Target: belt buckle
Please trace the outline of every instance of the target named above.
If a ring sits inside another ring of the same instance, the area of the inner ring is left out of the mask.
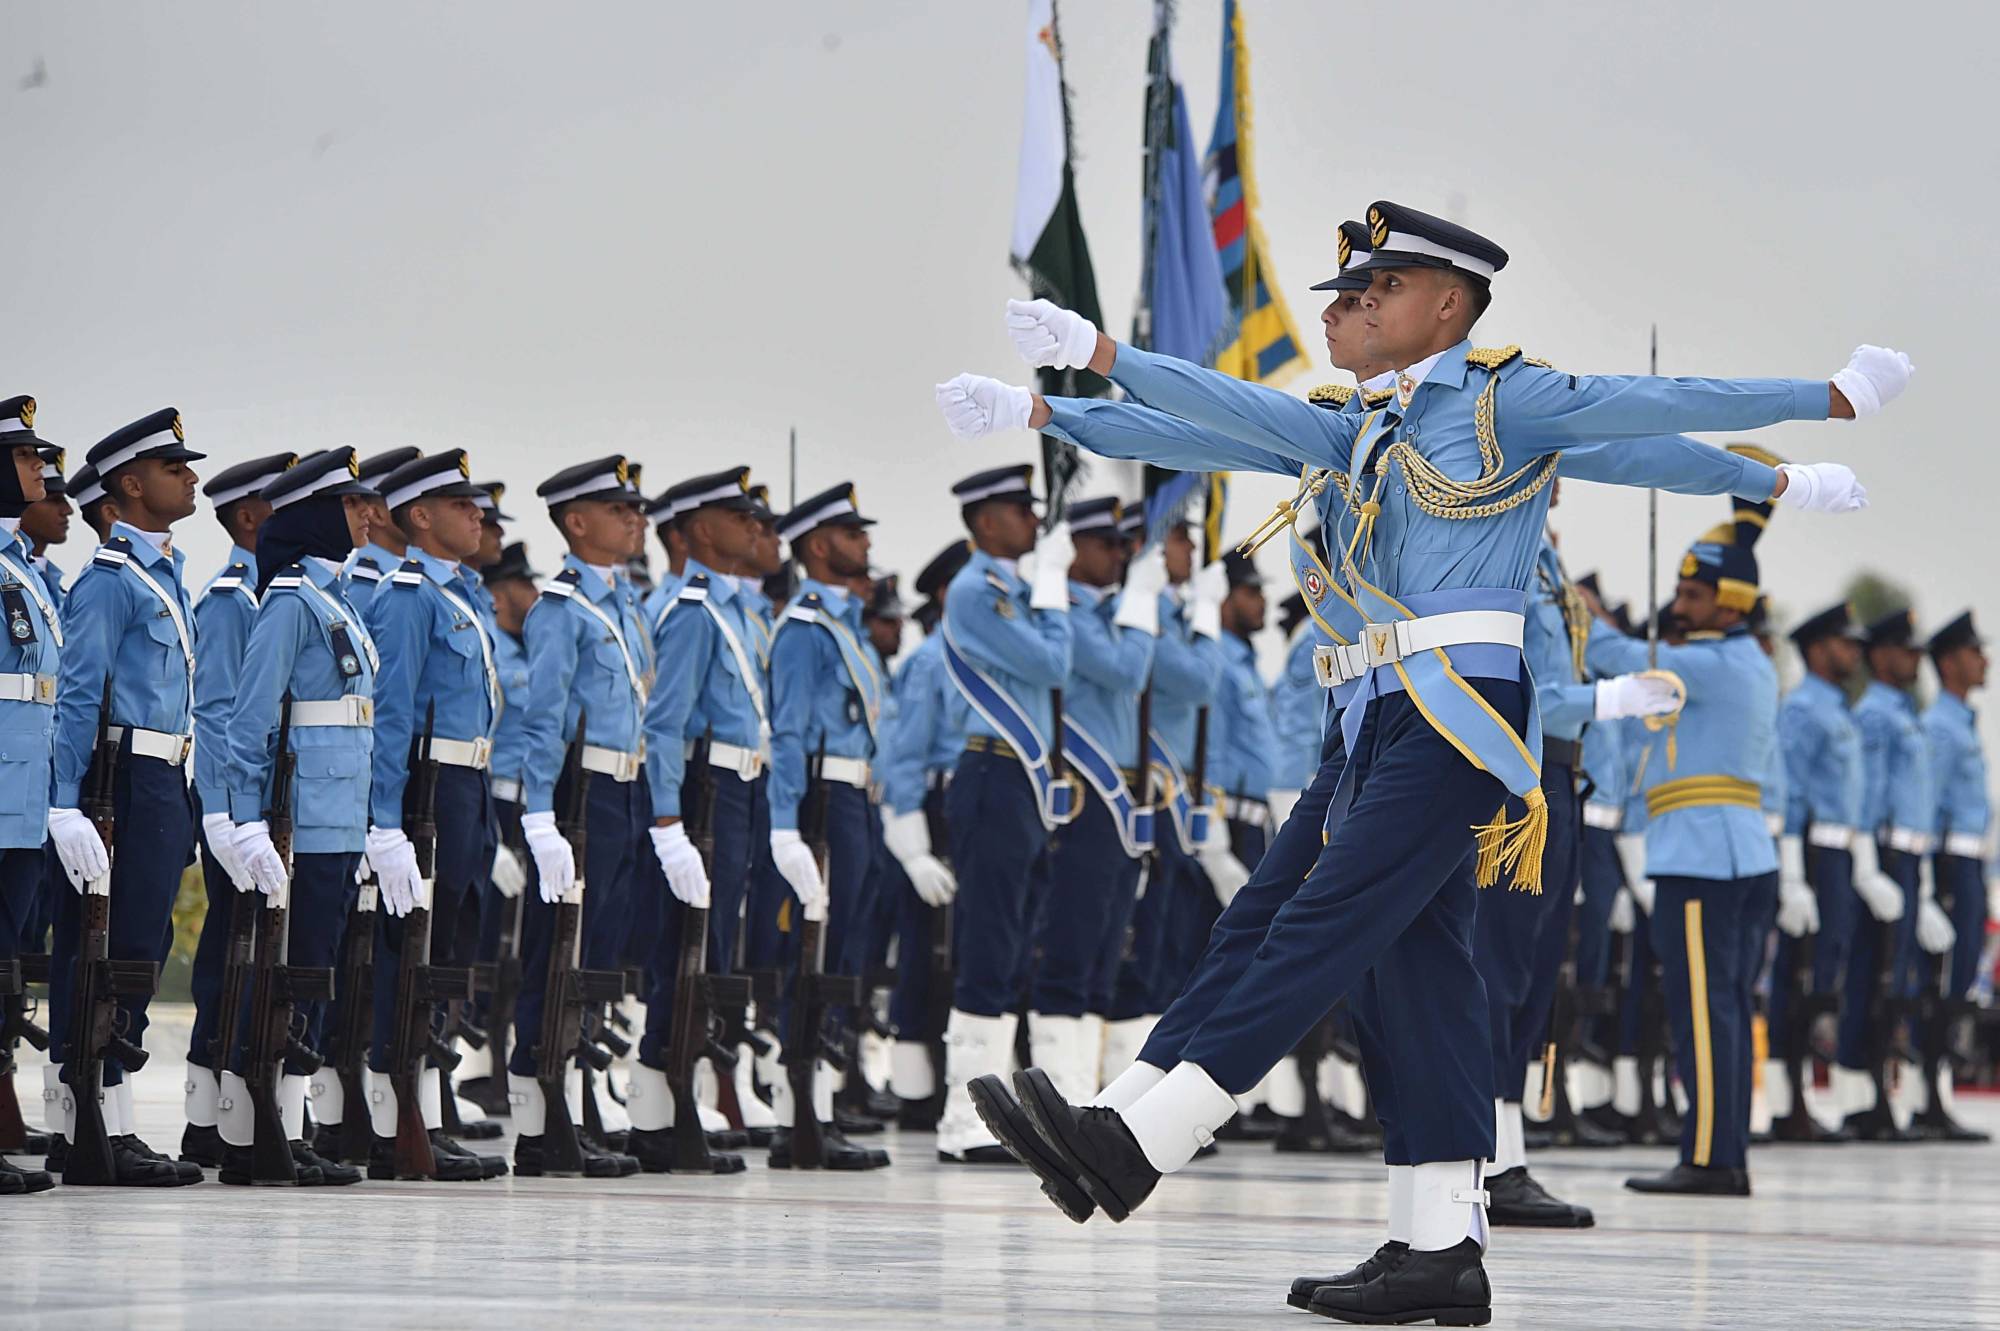
[[[33,678],[33,697],[36,702],[53,705],[56,701],[57,681],[54,676],[36,674]]]
[[[1361,646],[1365,663],[1371,668],[1391,664],[1401,659],[1403,653],[1397,630],[1400,621],[1363,624]]]
[[[372,698],[355,695],[348,695],[349,699],[348,708],[357,725],[371,725],[373,720],[373,711]]]
[[[1344,682],[1344,671],[1337,646],[1316,645],[1313,650],[1313,664],[1315,675],[1320,686],[1325,689],[1332,689]]]
[[[193,745],[193,736],[177,736],[177,746],[174,757],[170,760],[172,765],[179,766],[184,765],[191,753]]]
[[[482,736],[475,738],[472,742],[473,754],[473,767],[484,770],[489,766],[492,747],[492,742],[490,738]]]
[[[746,782],[754,781],[761,772],[764,760],[762,752],[756,748],[745,746],[742,751],[737,764],[737,773],[740,779]]]
[[[621,754],[619,781],[626,783],[636,780],[643,763],[642,755],[637,752]]]

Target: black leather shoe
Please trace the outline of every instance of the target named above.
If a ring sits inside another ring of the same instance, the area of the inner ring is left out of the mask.
[[[464,1153],[452,1154],[438,1150],[435,1145],[437,1134],[432,1134],[435,1182],[466,1182],[479,1181],[486,1177],[477,1160]],[[372,1140],[366,1176],[372,1180],[392,1180],[398,1178],[395,1167],[395,1138],[375,1136]]]
[[[583,1150],[583,1166],[582,1177],[596,1179],[629,1177],[641,1171],[641,1161],[632,1155],[602,1151],[587,1147]],[[541,1136],[521,1136],[516,1139],[512,1171],[519,1177],[545,1177],[544,1152],[545,1138]]]
[[[54,1176],[45,1170],[23,1170],[0,1157],[0,1195],[22,1195],[44,1191],[54,1187]]]
[[[1875,1143],[1908,1143],[1923,1140],[1922,1132],[1898,1127],[1888,1107],[1878,1102],[1874,1108],[1862,1113],[1848,1115],[1843,1122],[1843,1128],[1854,1140]]]
[[[1565,1147],[1591,1149],[1608,1149],[1625,1145],[1625,1138],[1622,1132],[1605,1128],[1585,1115],[1579,1114],[1574,1116],[1567,1128],[1556,1135],[1556,1144]]]
[[[735,1151],[744,1149],[751,1144],[750,1136],[746,1131],[737,1129],[726,1129],[705,1133],[705,1139],[711,1150],[724,1150]],[[875,1130],[881,1131],[879,1124]]]
[[[216,1126],[197,1126],[190,1123],[184,1130],[179,1152],[179,1159],[203,1168],[219,1169],[223,1165],[225,1145]]]
[[[289,1182],[278,1179],[260,1179],[255,1176],[253,1147],[246,1146],[240,1147],[225,1143],[224,1161],[218,1173],[218,1182],[231,1186],[319,1186],[325,1181],[317,1168],[302,1166],[293,1158],[293,1177]]]
[[[1627,1133],[1629,1121],[1608,1102],[1579,1111],[1576,1117],[1580,1126],[1585,1123],[1589,1124],[1597,1136],[1620,1145],[1629,1144],[1630,1139]]]
[[[1215,1140],[1237,1142],[1271,1142],[1278,1136],[1281,1129],[1280,1121],[1260,1106],[1258,1112],[1251,1114],[1237,1113],[1214,1132]]]
[[[647,1173],[662,1174],[673,1172],[674,1153],[672,1129],[642,1130],[634,1128],[626,1135],[627,1152],[639,1169]],[[742,1157],[734,1153],[712,1149],[712,1139],[708,1155],[711,1174],[730,1174],[743,1172],[746,1167]]]
[[[127,1134],[116,1140],[125,1144],[127,1148],[146,1158],[171,1165],[182,1184],[191,1184],[203,1181],[202,1167],[189,1160],[176,1160],[153,1148],[135,1134]]]
[[[1496,1225],[1557,1228],[1589,1228],[1594,1226],[1594,1215],[1588,1208],[1563,1202],[1553,1197],[1530,1175],[1524,1165],[1485,1178],[1485,1186],[1490,1198],[1487,1211],[1489,1223]]]
[[[360,1182],[363,1177],[362,1171],[354,1167],[319,1155],[304,1140],[293,1140],[288,1145],[299,1173],[301,1186],[345,1186]],[[309,1183],[306,1175],[309,1170],[317,1173],[318,1177]]]
[[[178,1187],[200,1182],[203,1176],[199,1168],[191,1165],[180,1165],[152,1154],[143,1153],[129,1144],[136,1139],[129,1137],[111,1138],[115,1186],[136,1187]],[[190,1169],[194,1175],[191,1179],[186,1174]]]
[[[503,1156],[479,1154],[465,1147],[438,1129],[432,1129],[429,1134],[434,1155],[453,1155],[475,1162],[482,1178],[489,1179],[504,1176],[509,1172],[508,1162]]]
[[[8,1154],[27,1156],[46,1156],[50,1146],[51,1137],[47,1133],[28,1129],[23,1136],[20,1147],[5,1147]]]
[[[1808,1111],[1802,1110],[1773,1121],[1772,1144],[1844,1144],[1854,1140],[1853,1135],[1843,1126],[1829,1130],[1815,1120]]]
[[[1042,1139],[1001,1077],[985,1074],[968,1083],[968,1093],[983,1123],[1012,1156],[1036,1175],[1045,1194],[1069,1219],[1084,1224],[1095,1210],[1095,1204],[1057,1153]]]
[[[1375,1253],[1355,1267],[1338,1275],[1298,1277],[1293,1281],[1286,1302],[1293,1308],[1310,1311],[1313,1294],[1322,1287],[1360,1285],[1380,1275],[1401,1261],[1410,1251],[1408,1243],[1393,1240],[1381,1246]]]
[[[456,1090],[460,1097],[473,1103],[490,1119],[510,1115],[511,1111],[504,1077],[494,1076],[485,1076],[465,1080],[457,1084]]]
[[[842,1134],[849,1136],[877,1134],[885,1131],[885,1124],[881,1120],[863,1115],[850,1113],[836,1107],[832,1121]]]
[[[1921,1132],[1927,1140],[1967,1143],[1984,1143],[1991,1141],[1991,1134],[1967,1127],[1959,1122],[1947,1111],[1937,1104],[1934,1096],[1931,1105],[1918,1117],[1912,1126]]]
[[[495,1140],[504,1136],[504,1126],[491,1118],[461,1120],[459,1128],[455,1135],[462,1140]]]
[[[900,1099],[896,1122],[900,1131],[932,1132],[936,1130],[941,1114],[941,1102],[939,1097],[934,1096],[921,1099]]]
[[[1314,1291],[1309,1304],[1310,1312],[1348,1323],[1401,1325],[1432,1320],[1442,1326],[1483,1326],[1491,1320],[1491,1287],[1482,1266],[1480,1245],[1469,1237],[1450,1249],[1429,1252],[1409,1251],[1401,1260],[1359,1285],[1327,1285]]]
[[[1013,1075],[1014,1088],[1022,1107],[1041,1138],[1055,1150],[1086,1191],[1114,1222],[1121,1222],[1147,1199],[1161,1177],[1115,1110],[1103,1107],[1070,1107],[1043,1071],[1032,1067]]]
[[[1625,1180],[1625,1188],[1641,1193],[1741,1197],[1751,1196],[1751,1188],[1747,1169],[1700,1167],[1682,1163],[1659,1175],[1633,1177]]]
[[[1363,1154],[1379,1148],[1380,1143],[1361,1133],[1356,1132],[1331,1116],[1323,1113],[1315,1114],[1309,1108],[1307,1113],[1297,1118],[1279,1118],[1279,1131],[1273,1141],[1274,1150],[1283,1153],[1312,1153]]]
[[[822,1168],[832,1171],[854,1172],[871,1170],[889,1166],[890,1160],[885,1151],[858,1146],[851,1142],[832,1124],[822,1124]],[[768,1160],[769,1168],[788,1169],[794,1168],[790,1129],[779,1129],[774,1132]]]

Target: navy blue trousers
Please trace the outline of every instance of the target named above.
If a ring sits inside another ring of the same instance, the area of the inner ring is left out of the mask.
[[[1633,929],[1626,946],[1630,949],[1630,961],[1625,988],[1621,994],[1617,1016],[1617,1037],[1615,1054],[1635,1056],[1639,1053],[1642,1027],[1645,1014],[1644,997],[1656,959],[1653,941],[1652,917],[1635,906]]]
[[[1814,994],[1834,994],[1841,984],[1856,912],[1867,913],[1852,890],[1852,860],[1850,851],[1815,847],[1808,843],[1805,849],[1805,870],[1817,898],[1821,927],[1809,940],[1812,949],[1811,980]],[[1790,1056],[1790,1007],[1795,998],[1792,977],[1801,941],[1779,933],[1773,959],[1773,980],[1767,1012],[1770,1056],[1777,1060]]]
[[[289,909],[286,922],[286,964],[300,968],[337,968],[346,920],[358,889],[354,879],[360,852],[338,853],[303,853],[294,855]],[[317,1000],[294,1008],[293,1025],[305,1047],[318,1051],[328,1002]],[[254,976],[247,976],[240,999],[242,1019],[230,1039],[229,1069],[241,1073],[248,1051],[250,1004]],[[240,896],[232,890],[220,907],[226,944],[227,920]],[[311,1071],[298,1057],[285,1058],[285,1073],[304,1076]],[[217,1013],[209,1012],[210,1032],[216,1030]],[[205,1056],[198,1065],[212,1067],[215,1063]],[[215,1047],[208,1045],[201,1052],[212,1056]],[[215,987],[222,988],[222,975],[218,973]]]
[[[526,901],[509,901],[490,880],[482,894],[478,920],[477,960],[483,963],[498,963],[502,927],[509,912],[518,907],[525,915]],[[521,804],[495,798],[496,837],[504,841],[511,837],[515,845],[520,845],[519,829],[523,808]],[[481,993],[476,1005],[482,1027],[486,1026],[492,999],[491,993]],[[532,858],[524,855],[523,872],[531,868]],[[517,936],[517,950],[521,944]]]
[[[1030,1001],[1031,1010],[1053,1016],[1081,1016],[1090,1010],[1091,990],[1114,925],[1122,945],[1124,924],[1137,883],[1140,862],[1126,854],[1113,814],[1096,791],[1085,785],[1079,816],[1056,835],[1051,855],[1051,889],[1039,913],[1035,934],[1038,955]]]
[[[1184,893],[1205,888],[1205,878],[1199,887],[1188,884],[1200,872],[1192,859],[1181,848],[1164,814],[1156,824],[1158,841],[1146,878],[1144,897],[1136,896],[1126,937],[1122,939],[1107,1018],[1115,1021],[1162,1014],[1178,989],[1164,981],[1170,975],[1171,929],[1177,904]]]
[[[197,846],[203,869],[206,908],[191,969],[190,988],[195,1010],[187,1061],[197,1066],[213,1069],[217,1066],[216,1028],[228,939],[237,890],[214,856],[198,823],[203,811],[198,798],[194,802]]]
[[[11,959],[31,949],[28,937],[30,921],[39,913],[45,867],[43,847],[36,846],[0,850],[0,959]],[[0,1060],[4,1060],[5,1051],[0,1049]]]
[[[753,783],[752,802],[751,864],[744,924],[743,963],[746,969],[775,969],[784,965],[789,955],[789,932],[781,922],[790,918],[786,903],[793,899],[789,886],[776,869],[769,847],[771,823],[767,794],[767,776],[761,776]]]
[[[460,935],[461,911],[477,908],[477,892],[489,877],[496,820],[485,772],[446,765],[439,767],[433,815],[437,831],[432,905],[430,913],[431,959],[439,964],[448,961]],[[373,975],[373,1024],[369,1067],[378,1072],[390,1071],[390,1047],[394,1034],[397,984],[406,920],[391,917],[386,909],[377,909]]]
[[[931,956],[933,940],[943,921],[943,912],[920,901],[905,875],[897,874],[892,877],[895,905],[898,964],[896,981],[890,997],[890,1021],[902,1038],[915,1040],[929,1030],[933,998]],[[949,838],[942,824],[944,794],[941,785],[927,792],[923,806],[931,826],[933,851],[949,855]],[[944,994],[934,996],[939,1003],[948,1004],[952,996]]]
[[[639,804],[639,782],[620,783],[592,773],[587,796],[585,861],[579,867],[585,886],[582,909],[580,963],[583,969],[616,970],[622,965],[639,854],[652,858],[644,827],[651,811]],[[515,1047],[507,1063],[510,1074],[533,1077],[547,986],[556,907],[543,901],[531,857],[524,897],[521,949],[522,980],[515,1011]],[[554,798],[557,809],[566,808],[570,794],[567,780],[559,782]]]
[[[135,756],[126,751],[120,761],[112,795],[116,830],[110,891],[108,953],[112,959],[163,962],[171,942],[171,914],[183,871],[192,860],[196,821],[183,769],[153,758]],[[53,904],[54,928],[49,1013],[51,1062],[67,1062],[74,974],[80,934],[82,898],[64,874]],[[149,998],[129,997],[118,999],[125,1037],[143,1048]],[[125,1070],[114,1058],[104,1061],[104,1085],[121,1082]]]
[[[1878,998],[1883,994],[1884,967],[1894,964],[1899,982],[1905,977],[1904,959],[1915,949],[1914,938],[1919,869],[1918,857],[1878,844],[1878,862],[1883,872],[1903,887],[1905,907],[1901,918],[1893,924],[1882,924],[1856,896],[1850,932],[1837,1033],[1837,1062],[1851,1069],[1865,1068],[1890,1033],[1879,1030]],[[1896,996],[1904,996],[1905,988],[1899,983],[1895,989]]]
[[[1619,888],[1623,885],[1622,867],[1616,849],[1617,832],[1585,826],[1581,832],[1580,875],[1582,900],[1577,909],[1578,931],[1577,976],[1580,987],[1602,987],[1609,979],[1611,956],[1609,917]]]
[[[843,975],[865,977],[871,967],[873,901],[870,894],[875,849],[880,843],[879,818],[865,791],[845,784],[828,783],[827,825],[829,894],[826,932],[828,970]]]
[[[957,961],[953,1006],[971,1015],[998,1017],[1013,1011],[1024,987],[1030,954],[1032,880],[1049,841],[1039,815],[1035,791],[1014,757],[968,750],[961,755],[945,800],[958,891],[953,911]]]
[[[1665,1007],[1676,1044],[1678,1072],[1691,1104],[1682,1122],[1681,1161],[1698,1167],[1746,1168],[1752,1071],[1751,984],[1745,969],[1744,933],[1751,927],[1748,917],[1765,890],[1775,890],[1775,873],[1750,878],[1722,880],[1667,876],[1657,877],[1652,936],[1661,960]]]
[[[1934,857],[1934,878],[1938,899],[1950,918],[1956,931],[1946,997],[1956,999],[1968,996],[1975,986],[1984,942],[1987,913],[1987,894],[1983,867],[1976,858],[1940,853]]]
[[[1544,764],[1542,785],[1549,809],[1549,834],[1543,862],[1543,891],[1538,894],[1496,888],[1480,895],[1473,957],[1486,986],[1497,1096],[1504,1101],[1518,1102],[1523,1094],[1528,1061],[1539,1053],[1566,948],[1581,855],[1580,805],[1576,796],[1573,769],[1550,762]],[[1518,801],[1508,800],[1509,817],[1519,817],[1524,810]]]

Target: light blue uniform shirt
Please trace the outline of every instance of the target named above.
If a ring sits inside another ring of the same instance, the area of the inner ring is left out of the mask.
[[[1687,703],[1675,731],[1676,761],[1670,771],[1665,758],[1665,733],[1654,736],[1644,775],[1645,789],[1695,776],[1722,776],[1757,784],[1768,770],[1775,738],[1778,699],[1776,670],[1748,631],[1738,627],[1723,635],[1693,634],[1685,644],[1660,644],[1657,667],[1676,673],[1687,686]],[[1646,873],[1653,878],[1666,875],[1721,880],[1745,878],[1777,870],[1776,850],[1760,808],[1720,804],[1671,810],[1651,819],[1646,828]],[[1647,669],[1647,643],[1593,622],[1587,656],[1591,670],[1602,676]]]
[[[1860,826],[1864,782],[1860,732],[1841,688],[1809,672],[1784,700],[1780,713],[1781,748],[1787,776],[1786,834],[1802,835],[1809,824],[1854,828]]]
[[[1223,665],[1221,646],[1213,638],[1193,633],[1179,596],[1172,589],[1161,593],[1159,633],[1154,654],[1152,724],[1157,735],[1191,781],[1200,710],[1213,705],[1222,683]],[[1216,747],[1210,742],[1211,769]],[[1214,785],[1212,771],[1204,780]]]
[[[1071,581],[1070,625],[1072,632],[1072,674],[1064,692],[1065,716],[1097,742],[1116,767],[1130,771],[1138,763],[1137,701],[1154,657],[1155,638],[1141,630],[1118,627],[1113,621],[1120,597],[1116,592]]]
[[[874,726],[878,721],[884,683],[867,649],[859,600],[846,591],[806,577],[776,630],[772,647],[771,736],[772,757],[768,789],[773,830],[797,830],[799,804],[807,789],[810,762],[820,755],[870,762],[876,753]],[[684,607],[669,618],[669,623],[686,611]],[[836,635],[845,635],[845,647]]]
[[[67,598],[63,584],[66,574],[53,560],[44,555],[33,558],[33,570],[39,574],[55,608],[60,609]]]
[[[57,711],[52,701],[0,700],[0,846],[11,848],[40,847],[46,840]],[[17,533],[1,538],[0,603],[18,607],[28,632],[23,636],[10,612],[0,616],[8,631],[0,634],[0,673],[60,676],[62,654],[60,597],[51,594],[34,568],[28,545]]]
[[[1595,686],[1579,678],[1564,604],[1567,579],[1554,546],[1545,536],[1538,553],[1535,579],[1529,594],[1524,627],[1523,650],[1535,685],[1544,734],[1571,742],[1580,738],[1595,712]]]
[[[1255,650],[1246,638],[1226,632],[1220,649],[1225,663],[1215,711],[1221,720],[1220,742],[1209,780],[1230,795],[1260,801],[1267,798],[1272,784],[1273,757],[1278,747],[1271,721],[1270,697],[1257,671]]]
[[[458,569],[412,545],[409,558],[380,584],[361,613],[381,657],[375,684],[375,737],[370,817],[375,827],[400,829],[413,740],[421,739],[428,714],[435,737],[462,741],[491,740],[497,723],[501,692],[482,616],[469,599]],[[367,595],[356,582],[352,590]]]
[[[496,618],[489,632],[494,646],[495,664],[500,680],[505,705],[495,733],[490,773],[495,782],[509,781],[518,783],[524,781],[527,737],[524,725],[530,690],[530,671],[525,639],[498,627]]]
[[[990,677],[1023,710],[1046,745],[1051,727],[1051,702],[1048,690],[1067,685],[1072,660],[1073,630],[1067,613],[1029,609],[1029,586],[1015,570],[977,549],[947,587],[942,631],[948,633],[960,654]],[[998,738],[993,728],[946,679],[951,690],[950,727],[962,735]]]
[[[573,554],[566,554],[562,571],[546,583],[523,623],[530,671],[529,700],[524,719],[524,809],[527,813],[550,812],[569,743],[576,737],[578,716],[587,709],[585,743],[625,753],[639,751],[644,713],[642,627],[633,599]]]
[[[183,551],[163,555],[136,528],[115,521],[109,537],[77,579],[64,613],[65,639],[58,696],[54,805],[77,808],[81,781],[92,757],[107,673],[113,681],[111,724],[187,736],[193,725],[192,673],[187,662],[194,646],[192,608],[182,580]]]
[[[195,669],[195,713],[197,734],[220,737],[236,700],[247,642],[259,607],[256,589],[258,574],[254,553],[233,545],[226,565],[197,595],[194,606],[195,627],[201,646]],[[192,758],[194,788],[204,813],[223,812],[228,808],[224,745],[217,743],[198,743]]]
[[[676,599],[685,581],[685,574],[663,572],[661,578],[652,589],[641,597],[641,608],[650,634],[656,627],[662,611]]]
[[[1313,648],[1325,639],[1309,616],[1294,629],[1282,671],[1272,688],[1270,698],[1274,729],[1272,787],[1302,791],[1317,772],[1328,693],[1318,683],[1313,664]]]
[[[753,633],[743,615],[742,596],[734,578],[718,575],[691,558],[674,607],[653,635],[655,653],[662,666],[644,718],[653,817],[681,817],[680,797],[687,743],[704,739],[755,751],[766,747],[766,720],[759,710],[768,707]]]
[[[244,651],[239,684],[222,728],[208,733],[203,742],[217,748],[228,800],[210,811],[226,810],[237,824],[263,819],[269,802],[283,698],[288,692],[295,703],[373,696],[376,663],[373,644],[342,592],[342,578],[319,560],[308,559],[273,577],[257,613]],[[289,743],[296,760],[292,805],[295,850],[302,853],[346,853],[364,850],[368,819],[374,731],[369,725],[302,726],[294,719]],[[344,673],[336,649],[336,628],[345,629],[345,652],[354,674]]]
[[[1853,710],[1861,734],[1863,781],[1860,827],[1867,833],[1885,838],[1894,830],[1929,835],[1936,822],[1936,802],[1932,790],[1931,761],[1914,703],[1906,693],[1871,679]]]
[[[397,555],[377,543],[370,542],[355,551],[344,563],[343,582],[346,598],[355,609],[365,615],[378,589],[405,562],[406,556]],[[412,546],[409,557],[415,557],[418,552]]]
[[[934,631],[901,661],[890,686],[896,703],[897,722],[882,750],[880,776],[884,790],[884,805],[898,815],[921,809],[933,775],[951,771],[965,743],[965,735],[951,723],[957,693],[944,671],[942,638]]]
[[[1986,765],[1974,712],[1963,699],[1942,690],[1923,716],[1923,727],[1929,746],[1939,814],[1935,831],[1941,846],[1945,837],[1985,837],[1989,826],[1990,807]]]

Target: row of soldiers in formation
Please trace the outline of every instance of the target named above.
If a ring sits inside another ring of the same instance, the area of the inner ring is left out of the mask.
[[[1487,237],[1384,200],[1339,230],[1340,267],[1321,318],[1331,362],[1360,384],[1299,399],[1115,341],[1048,299],[1009,303],[1005,325],[1030,366],[1108,376],[1126,400],[1065,399],[970,373],[936,386],[941,413],[960,439],[1035,429],[1097,454],[1186,471],[1247,470],[1295,478],[1298,490],[1245,545],[1287,534],[1323,706],[1281,708],[1279,730],[1318,743],[1310,778],[1132,1062],[1093,1094],[1066,1083],[1060,1062],[974,1076],[965,1090],[981,1120],[1071,1220],[1126,1219],[1237,1115],[1241,1103],[1343,1000],[1382,1135],[1389,1217],[1386,1241],[1352,1269],[1293,1280],[1287,1301],[1341,1321],[1483,1325],[1493,1313],[1484,1262],[1491,1220],[1581,1227],[1589,1213],[1548,1196],[1524,1166],[1525,1069],[1554,1022],[1549,1011],[1584,870],[1597,948],[1612,916],[1658,958],[1659,990],[1688,1104],[1674,1168],[1627,1181],[1638,1192],[1746,1196],[1754,982],[1776,921],[1795,955],[1818,907],[1817,966],[1847,940],[1845,964],[1819,968],[1815,993],[1914,958],[1901,937],[1870,954],[1849,895],[1886,892],[1829,878],[1830,855],[1895,877],[1930,949],[1947,938],[1917,870],[1937,833],[1947,861],[1984,830],[1985,791],[1969,774],[1944,815],[1935,801],[1906,818],[1878,801],[1826,806],[1816,776],[1766,813],[1767,791],[1787,765],[1821,758],[1796,738],[1799,704],[1780,710],[1776,669],[1751,632],[1759,575],[1749,539],[1776,506],[1843,514],[1867,507],[1851,469],[1709,447],[1675,430],[1747,431],[1783,421],[1869,418],[1904,391],[1913,368],[1900,352],[1864,345],[1829,379],[1715,379],[1577,375],[1470,339],[1508,255]],[[1545,531],[1557,477],[1734,497],[1745,516],[1685,550],[1672,605],[1678,640],[1649,644],[1578,604]],[[1030,812],[1036,755],[1055,760],[1047,687],[1061,685],[1088,621],[1003,565],[1013,555],[975,515],[974,539],[994,557],[948,596],[945,642],[1012,707],[988,704],[1024,769],[1008,782]],[[1984,663],[1968,618],[1932,642],[1946,692],[1970,690]],[[1606,813],[1629,793],[1645,806],[1643,861],[1604,863]],[[1979,860],[1936,879],[1961,916],[1955,939],[1976,948]],[[980,828],[953,827],[963,910],[971,909],[975,863],[998,796],[982,791]],[[1585,798],[1586,749],[1617,744],[1622,764]],[[1870,655],[1902,684],[1912,647],[1883,640]],[[1813,888],[1802,895],[1794,848],[1793,833],[1815,846]],[[990,835],[1011,840],[1035,829],[1025,815]],[[979,776],[968,755],[949,794]]]

